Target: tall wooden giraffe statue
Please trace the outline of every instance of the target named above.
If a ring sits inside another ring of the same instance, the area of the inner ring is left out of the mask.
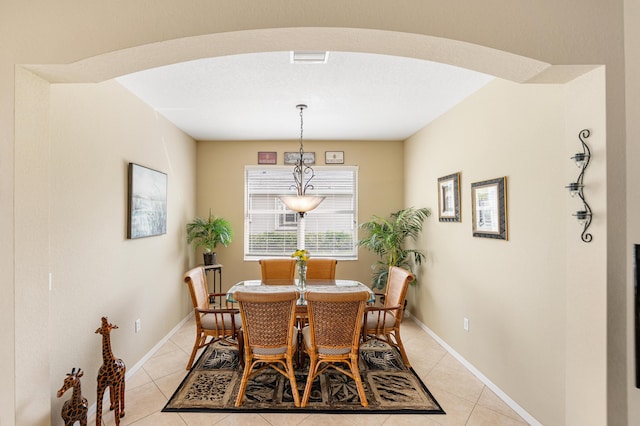
[[[76,371],[74,367],[64,380],[62,388],[58,389],[57,396],[59,399],[68,389],[73,388],[72,397],[64,403],[61,411],[61,415],[65,423],[65,426],[70,426],[74,425],[76,421],[79,421],[81,426],[87,426],[87,422],[88,404],[87,399],[82,396],[80,379],[84,374],[80,368]]]
[[[102,335],[102,347],[103,363],[99,370],[97,378],[97,400],[96,425],[101,426],[102,418],[102,408],[104,393],[107,387],[109,387],[110,395],[110,410],[115,410],[115,425],[119,426],[121,417],[125,416],[125,379],[126,367],[122,359],[115,359],[111,349],[110,336],[111,329],[117,329],[117,326],[109,323],[106,317],[102,317],[101,327],[97,329],[95,333]]]

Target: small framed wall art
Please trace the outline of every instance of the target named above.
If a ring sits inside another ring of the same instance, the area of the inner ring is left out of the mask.
[[[325,154],[325,164],[344,164],[344,151],[326,151]]]
[[[300,152],[284,152],[284,164],[296,164],[300,156]],[[315,165],[315,152],[304,152],[303,162],[307,165]]]
[[[277,164],[277,152],[258,152],[258,164]]]
[[[132,239],[165,234],[167,225],[167,174],[133,163],[129,163],[128,170],[128,217],[127,238]]]
[[[472,183],[473,236],[478,237],[507,240],[508,238],[507,223],[507,196],[506,177],[501,177],[495,179]]]
[[[460,172],[438,178],[438,204],[439,222],[461,222],[460,193]]]

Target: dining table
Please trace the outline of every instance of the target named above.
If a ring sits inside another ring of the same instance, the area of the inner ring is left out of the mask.
[[[368,291],[369,295],[368,303],[375,302],[375,295],[372,289],[366,285],[358,281],[337,279],[333,280],[319,279],[307,279],[305,288],[300,288],[298,279],[293,280],[247,280],[241,281],[235,284],[227,291],[226,296],[227,301],[235,304],[234,293],[240,291],[262,293],[272,293],[294,291],[300,291],[300,297],[297,303],[297,314],[306,313],[306,302],[304,299],[304,293],[309,290],[334,293]]]

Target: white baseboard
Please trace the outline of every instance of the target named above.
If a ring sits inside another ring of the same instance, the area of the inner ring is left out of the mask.
[[[164,344],[190,319],[194,315],[192,310],[189,315],[188,315],[180,322],[164,337],[145,355],[131,368],[127,368],[127,372],[125,377],[125,381],[130,379]]]
[[[443,340],[427,326],[418,320],[405,310],[406,316],[416,323],[421,328],[435,340],[450,354],[481,381],[522,418],[531,425],[536,426],[541,426],[541,423],[538,421],[485,376],[477,369]]]
[[[128,366],[125,378],[125,382],[131,378],[174,334],[193,316],[193,311],[192,311],[165,336],[146,354],[134,365],[129,368]],[[90,418],[96,413],[97,405],[97,401],[88,408],[88,418]],[[104,400],[109,401],[109,388],[107,388],[104,394]]]

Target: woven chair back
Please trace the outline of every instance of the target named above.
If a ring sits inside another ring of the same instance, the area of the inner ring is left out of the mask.
[[[242,318],[243,330],[246,337],[246,341],[250,347],[275,348],[288,345],[293,332],[293,325],[295,321],[295,314],[296,302],[299,296],[298,292],[259,293],[243,292],[239,291],[234,294],[234,298],[238,302]]]
[[[208,284],[207,285],[206,275],[202,267],[198,267],[190,270],[185,273],[184,279],[189,288],[194,308],[203,309],[209,309]]]
[[[365,304],[369,297],[368,291],[343,293],[323,293],[310,290],[305,293],[305,298],[307,302],[310,327],[313,333],[312,339],[317,347],[329,349],[353,347],[357,348],[362,325],[362,321]]]
[[[415,279],[415,276],[410,272],[402,268],[392,266],[389,270],[384,303],[384,307],[402,306],[400,310],[393,311],[397,318],[401,318],[403,313],[403,309],[409,284]]]
[[[307,261],[307,269],[306,276],[308,280],[320,279],[327,280],[334,280],[335,276],[337,263],[337,259],[312,258]]]
[[[268,281],[279,280],[294,280],[296,269],[296,263],[295,259],[260,259],[259,261],[261,268],[261,273],[262,281],[268,284]]]

